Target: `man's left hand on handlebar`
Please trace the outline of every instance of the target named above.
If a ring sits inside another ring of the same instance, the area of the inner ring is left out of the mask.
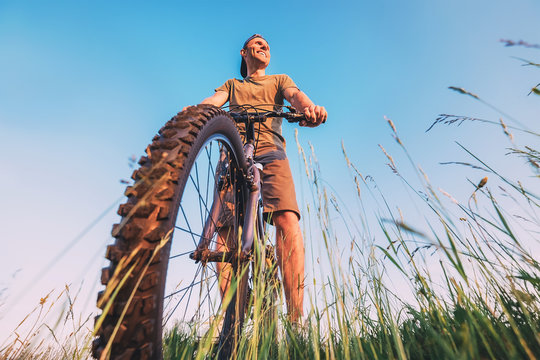
[[[312,106],[305,107],[302,112],[305,114],[306,119],[299,122],[299,126],[311,127],[315,127],[326,121],[327,117],[327,113],[324,107],[316,105],[310,105]]]

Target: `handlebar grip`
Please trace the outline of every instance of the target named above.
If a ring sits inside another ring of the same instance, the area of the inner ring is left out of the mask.
[[[286,120],[290,123],[294,123],[299,122],[303,120],[306,120],[305,115],[302,113],[288,113],[286,117]]]

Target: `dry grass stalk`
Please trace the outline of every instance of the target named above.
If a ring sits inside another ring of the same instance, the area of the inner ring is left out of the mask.
[[[522,46],[528,48],[536,48],[540,49],[540,45],[536,44],[532,44],[524,41],[522,40],[516,41],[508,39],[502,39],[498,40],[502,43],[504,43],[506,47],[515,46]]]
[[[13,332],[13,336],[7,339],[0,349],[0,359],[86,359],[89,355],[89,344],[91,340],[91,332],[86,325],[89,321],[90,315],[84,319],[75,320],[73,307],[77,299],[77,294],[73,299],[70,294],[70,288],[67,284],[64,289],[52,300],[50,299],[54,291],[41,298],[36,308],[19,323]],[[54,325],[48,325],[49,318],[58,312]],[[64,305],[59,308],[59,300],[66,298]],[[72,327],[66,327],[69,322]],[[32,320],[31,324],[27,323]],[[44,334],[42,330],[46,330]]]
[[[384,118],[387,122],[391,128],[393,132],[392,136],[393,136],[397,143],[398,142],[402,147],[403,145],[403,144],[400,139],[398,135],[397,136],[397,131],[395,126],[392,120],[384,116]]]
[[[392,171],[395,173],[397,173],[397,169],[394,161],[392,157],[389,155],[381,144],[378,144],[378,145],[390,162],[391,163],[387,165],[392,169]]]
[[[480,99],[479,96],[466,90],[462,88],[451,86],[448,87],[448,88],[455,91],[460,93],[466,95],[470,96],[476,99]]]
[[[513,135],[508,131],[508,127],[507,126],[504,122],[502,118],[499,118],[500,122],[503,129],[503,131],[508,138],[509,138],[512,143],[513,141]]]
[[[459,204],[458,200],[457,200],[451,195],[445,191],[443,189],[439,188],[439,191],[444,195],[450,199],[454,204]]]

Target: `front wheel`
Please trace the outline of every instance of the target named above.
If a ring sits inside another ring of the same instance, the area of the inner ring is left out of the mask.
[[[98,296],[98,307],[102,309],[102,314],[96,318],[97,337],[93,345],[93,356],[100,359],[159,359],[163,357],[162,338],[169,331],[180,331],[196,340],[222,337],[221,343],[230,345],[212,347],[224,357],[231,349],[231,341],[222,341],[232,335],[239,336],[246,304],[246,275],[238,261],[233,261],[233,281],[236,294],[222,301],[218,272],[214,262],[192,260],[194,250],[201,250],[200,243],[205,225],[210,220],[214,230],[205,240],[203,250],[214,251],[218,246],[217,234],[226,225],[233,238],[239,238],[243,221],[244,207],[248,192],[244,179],[247,169],[242,142],[233,120],[223,111],[213,106],[199,105],[190,108],[174,117],[160,130],[147,150],[147,156],[140,159],[140,167],[132,176],[136,183],[126,190],[127,202],[119,207],[118,213],[122,218],[121,222],[113,227],[112,235],[116,238],[114,245],[108,246],[106,256],[111,264],[102,271],[102,283],[107,286]],[[229,206],[232,219],[227,224],[208,216],[215,197],[215,188],[233,195],[223,207]],[[233,243],[228,253],[235,253]]]

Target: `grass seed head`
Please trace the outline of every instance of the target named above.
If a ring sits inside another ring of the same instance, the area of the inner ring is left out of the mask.
[[[513,140],[513,136],[508,130],[508,128],[504,122],[502,118],[499,119],[504,132],[508,137],[512,142]]]
[[[477,189],[479,189],[485,186],[488,180],[488,179],[487,175],[486,177],[482,178],[478,185],[477,184]]]
[[[388,164],[392,170],[396,173],[397,173],[397,171],[395,163],[392,157],[389,155],[381,144],[379,144],[379,146],[383,152],[390,162],[390,164]]]
[[[387,121],[391,128],[392,128],[393,132],[397,134],[397,131],[394,124],[391,119],[390,119],[385,116],[384,115],[384,119]]]
[[[450,86],[449,89],[450,89],[465,95],[468,95],[476,99],[479,99],[479,96],[466,90],[465,89],[452,86]]]

